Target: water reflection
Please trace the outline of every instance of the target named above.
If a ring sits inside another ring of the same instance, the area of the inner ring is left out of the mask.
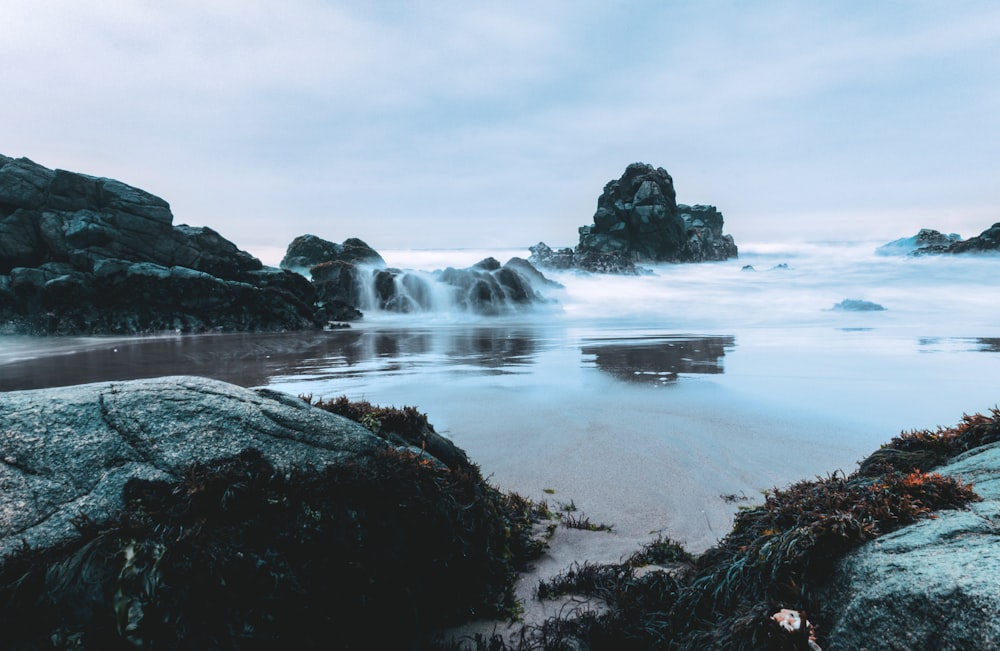
[[[123,338],[76,338],[71,342],[59,339],[0,339],[0,391],[43,388],[92,382],[119,381],[179,374],[200,375],[244,386],[263,386],[276,377],[304,376],[321,377],[385,373],[420,372],[432,366],[468,368],[480,373],[510,373],[532,363],[537,351],[538,334],[529,328],[464,327],[458,328],[378,330],[353,329],[323,332],[193,335]]]
[[[586,356],[592,356],[596,367],[618,379],[633,383],[661,385],[675,382],[681,374],[720,374],[724,372],[722,360],[727,350],[735,347],[735,336],[725,336],[657,335],[644,337],[612,340],[592,339],[590,344],[582,346],[582,353]]]
[[[919,352],[1000,352],[1000,338],[978,337],[922,337],[918,339]]]

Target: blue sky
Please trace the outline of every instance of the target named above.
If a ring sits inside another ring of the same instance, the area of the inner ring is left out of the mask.
[[[726,229],[740,242],[824,239],[894,239],[926,226],[973,236],[1000,218],[1000,4],[996,2],[511,1],[405,2],[146,0],[5,0],[0,56],[0,152],[53,167],[112,177],[150,191],[170,201],[177,224],[207,225],[274,265],[292,237],[309,232],[334,241],[359,236],[377,249],[523,246],[542,240],[554,245],[573,245],[577,227],[590,222],[602,187],[635,160],[662,166],[673,175],[679,202],[716,204],[726,217]]]

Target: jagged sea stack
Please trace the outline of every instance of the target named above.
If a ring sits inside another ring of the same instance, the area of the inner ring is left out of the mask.
[[[737,248],[732,236],[722,234],[723,216],[714,206],[677,204],[673,180],[666,170],[643,163],[632,163],[619,179],[608,182],[599,198],[593,224],[581,227],[577,254],[620,254],[637,263],[692,262],[729,259],[737,256]]]

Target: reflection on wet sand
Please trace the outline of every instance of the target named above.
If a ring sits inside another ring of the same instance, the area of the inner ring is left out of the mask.
[[[93,382],[120,381],[180,374],[205,376],[244,386],[263,386],[276,376],[325,376],[414,371],[433,365],[469,366],[483,373],[504,373],[533,362],[538,334],[533,329],[472,327],[466,328],[373,330],[343,330],[320,332],[190,335],[125,338],[87,338],[74,340],[70,347],[58,339],[18,342],[26,353],[20,358],[12,354],[0,364],[0,391],[32,389]]]
[[[603,340],[591,340],[591,344],[581,347],[584,356],[592,356],[597,368],[617,378],[631,383],[650,384],[666,384],[676,381],[681,374],[719,374],[724,372],[722,360],[727,350],[735,347],[735,336],[661,335],[627,339]]]
[[[1000,352],[1000,338],[968,337],[920,337],[918,343],[920,352]]]

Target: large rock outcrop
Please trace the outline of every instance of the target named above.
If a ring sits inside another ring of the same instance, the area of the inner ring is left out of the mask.
[[[830,584],[824,588],[818,600],[823,610],[826,651],[873,649],[887,650],[934,649],[944,651],[1000,648],[1000,591],[997,586],[1000,568],[1000,443],[994,443],[968,451],[934,471],[970,484],[984,501],[971,503],[967,510],[939,511],[934,519],[922,521],[878,538],[847,555],[835,568]]]
[[[5,649],[72,648],[416,648],[427,630],[479,614],[497,615],[511,605],[514,566],[530,538],[525,524],[512,519],[507,499],[489,487],[461,451],[435,434],[413,409],[372,411],[381,421],[376,432],[328,410],[270,390],[251,390],[200,377],[165,378],[0,394],[0,619]]]
[[[171,330],[193,331],[302,329],[316,327],[313,289],[300,276],[267,267],[208,227],[172,226],[173,217],[167,201],[117,180],[46,168],[25,158],[13,159],[0,155],[0,323],[5,331],[35,334],[132,333]]]
[[[620,273],[634,273],[634,263],[668,263],[722,260],[737,257],[738,251],[732,236],[723,234],[723,216],[714,206],[677,204],[673,180],[666,170],[643,163],[635,163],[628,166],[619,179],[608,182],[599,198],[592,225],[580,226],[578,244],[573,252],[571,266],[590,271]],[[554,258],[543,256],[544,250],[534,255],[531,261],[544,266],[549,259],[556,268],[566,265],[566,250]]]

